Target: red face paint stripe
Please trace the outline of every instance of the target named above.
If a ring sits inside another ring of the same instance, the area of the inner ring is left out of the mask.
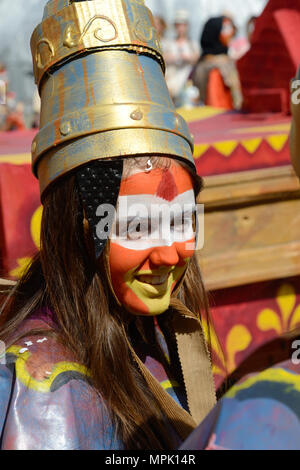
[[[172,173],[168,169],[164,171],[164,172],[156,193],[157,196],[162,198],[168,201],[172,201],[178,194],[178,189],[176,184]]]
[[[156,194],[166,170],[157,168],[148,173],[140,172],[129,177],[123,180],[122,181],[119,195],[124,196],[146,194]],[[177,194],[183,193],[191,189],[192,185],[192,178],[186,170],[178,164],[173,164],[168,171],[176,182]]]

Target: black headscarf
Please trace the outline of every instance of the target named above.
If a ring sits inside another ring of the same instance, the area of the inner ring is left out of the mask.
[[[220,16],[218,17],[210,18],[206,23],[203,30],[201,37],[200,43],[202,51],[202,59],[205,55],[212,54],[210,55],[228,54],[228,48],[221,43],[219,38],[221,33],[224,16]]]

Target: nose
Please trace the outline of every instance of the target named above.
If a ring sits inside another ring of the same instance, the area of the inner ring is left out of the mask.
[[[151,264],[152,264],[156,267],[163,266],[173,266],[178,264],[180,258],[179,258],[177,250],[175,244],[174,244],[170,246],[163,246],[155,248],[151,253],[149,257]]]

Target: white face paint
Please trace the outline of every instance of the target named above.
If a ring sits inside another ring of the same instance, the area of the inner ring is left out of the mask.
[[[195,236],[194,225],[194,216],[196,209],[196,204],[193,190],[189,190],[175,197],[172,201],[167,201],[159,196],[149,194],[139,195],[120,196],[119,198],[115,221],[111,236],[111,240],[116,243],[125,248],[133,250],[143,250],[160,246],[170,246],[175,242],[184,242],[189,240]]]

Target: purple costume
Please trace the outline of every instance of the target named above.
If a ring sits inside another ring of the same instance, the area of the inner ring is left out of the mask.
[[[89,449],[94,450],[123,449],[123,444],[115,434],[105,402],[95,391],[90,381],[89,371],[75,360],[70,351],[48,333],[52,330],[52,320],[49,311],[43,311],[24,322],[19,333],[24,336],[7,349],[6,364],[0,364],[0,423],[1,449],[36,450],[82,450]],[[150,351],[136,347],[137,353],[154,376],[174,399],[186,408],[186,402],[184,394],[176,381],[169,377],[164,367]],[[164,337],[160,329],[156,326],[155,335],[167,356],[168,352]],[[180,444],[177,434],[170,425],[170,435],[174,436],[174,449]],[[30,335],[25,333],[36,329],[45,330],[45,334]]]
[[[185,442],[181,448],[185,450],[199,450],[203,449],[210,450],[300,450],[300,366],[287,361],[256,374],[250,374],[230,389],[228,393],[217,404],[207,417]]]

